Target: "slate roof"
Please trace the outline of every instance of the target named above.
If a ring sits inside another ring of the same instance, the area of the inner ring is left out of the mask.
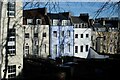
[[[74,24],[85,23],[81,18],[80,20],[80,17],[75,16],[71,16],[72,21]]]
[[[23,10],[23,17],[29,18],[33,18],[34,17],[39,18],[44,15],[46,15],[46,11],[47,13],[46,8],[35,8],[37,9],[33,9]]]
[[[49,19],[49,17],[47,15],[47,9],[45,8],[35,8],[37,9],[33,9],[23,10],[23,24],[26,25],[27,23],[27,19],[33,19],[33,24],[35,24],[36,19],[42,19],[42,24],[47,25],[49,25],[50,24]]]
[[[46,14],[48,15],[50,19],[56,19],[65,20],[69,20],[70,19],[69,15],[70,17],[70,13],[68,12],[64,12],[62,13],[50,13]]]

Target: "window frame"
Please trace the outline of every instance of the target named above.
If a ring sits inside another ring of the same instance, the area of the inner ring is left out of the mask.
[[[36,19],[36,24],[38,25],[42,24],[42,19]],[[40,21],[40,22],[39,23],[39,21]]]
[[[11,79],[16,77],[16,65],[8,65],[7,69],[8,67],[8,79]],[[10,76],[13,75],[15,76]]]
[[[89,38],[89,34],[86,34],[86,38]]]
[[[78,46],[75,46],[75,53],[78,53]]]
[[[81,38],[83,38],[83,34],[80,34]]]
[[[56,37],[57,37],[57,31],[53,31],[53,36]]]
[[[9,28],[8,33],[8,39],[9,41],[7,42],[14,42],[15,44],[13,45],[11,45],[7,44],[7,49],[8,53],[7,54],[11,56],[15,56],[16,55],[16,36],[15,37],[16,33],[16,29],[14,28]],[[12,40],[14,41],[11,41]]]
[[[81,45],[80,48],[80,52],[83,52],[83,45]]]
[[[7,6],[8,4],[7,9],[7,13],[8,17],[15,17],[16,13],[16,4],[15,0],[8,0],[8,2]],[[11,14],[12,12],[12,16]]]
[[[34,38],[38,38],[38,33],[34,33]]]
[[[78,34],[75,34],[75,38],[78,38]]]
[[[53,19],[53,26],[57,26],[59,24],[59,20],[57,19]]]
[[[61,31],[61,36],[64,37],[64,31]]]
[[[25,33],[25,38],[29,38],[29,33]]]
[[[8,73],[16,73],[16,65],[8,65]]]
[[[33,19],[27,19],[27,25],[33,25]]]
[[[67,36],[70,37],[71,35],[70,30],[67,30]]]
[[[46,37],[47,33],[46,35],[46,32],[43,32],[42,35],[42,37]]]
[[[90,51],[89,50],[89,45],[86,45],[86,52]]]
[[[68,44],[68,50],[70,53],[70,46],[71,46],[69,42]]]

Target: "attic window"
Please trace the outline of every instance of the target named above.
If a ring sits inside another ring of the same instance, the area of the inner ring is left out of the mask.
[[[33,19],[27,19],[27,25],[32,25],[33,21]]]
[[[53,21],[53,25],[56,26],[59,24],[59,20],[55,19]]]
[[[36,24],[42,24],[42,20],[40,19],[36,19]]]

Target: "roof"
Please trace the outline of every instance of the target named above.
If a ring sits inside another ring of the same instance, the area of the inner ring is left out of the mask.
[[[23,17],[29,18],[38,17],[45,15],[46,15],[47,11],[46,12],[46,8],[37,8],[33,9],[23,10]]]
[[[93,26],[95,28],[100,28],[105,27],[99,23],[94,23]]]
[[[72,21],[74,24],[85,23],[81,18],[80,20],[80,17],[75,16],[71,16]]]
[[[68,12],[64,12],[62,13],[50,13],[46,14],[51,18],[49,19],[55,19],[66,20],[70,19],[69,15],[70,17],[70,13]]]
[[[90,58],[101,59],[109,58],[109,56],[107,55],[100,54],[96,52],[93,48],[90,48],[88,53],[88,57],[86,58]]]
[[[50,19],[59,19],[59,14],[57,13],[50,13],[46,14],[48,15]]]
[[[27,19],[33,19],[33,23],[35,26],[36,22],[36,19],[42,19],[42,24],[47,25],[51,24],[50,23],[49,18],[47,15],[47,9],[45,8],[37,8],[35,9],[23,10],[23,24],[26,25],[27,23]]]

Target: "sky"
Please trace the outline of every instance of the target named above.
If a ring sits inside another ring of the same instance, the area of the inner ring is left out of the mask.
[[[31,3],[24,8],[27,9],[36,8],[40,7],[38,8],[46,7],[48,12],[54,13],[63,12],[71,12],[71,14],[75,16],[79,16],[81,12],[82,13],[89,13],[90,18],[95,18],[96,11],[102,7],[100,6],[102,6],[106,3],[104,2],[52,2],[54,3],[50,2],[52,3],[47,2],[49,3],[45,2],[40,2],[36,4],[36,3]],[[100,15],[96,17],[116,17],[117,15],[117,9],[116,11],[117,6],[114,6],[114,11],[112,6],[112,8],[109,8],[112,3],[112,5],[116,3],[115,2],[112,2],[108,4],[109,5],[105,7],[104,11],[103,11],[99,14]],[[32,4],[32,6],[30,5]]]

